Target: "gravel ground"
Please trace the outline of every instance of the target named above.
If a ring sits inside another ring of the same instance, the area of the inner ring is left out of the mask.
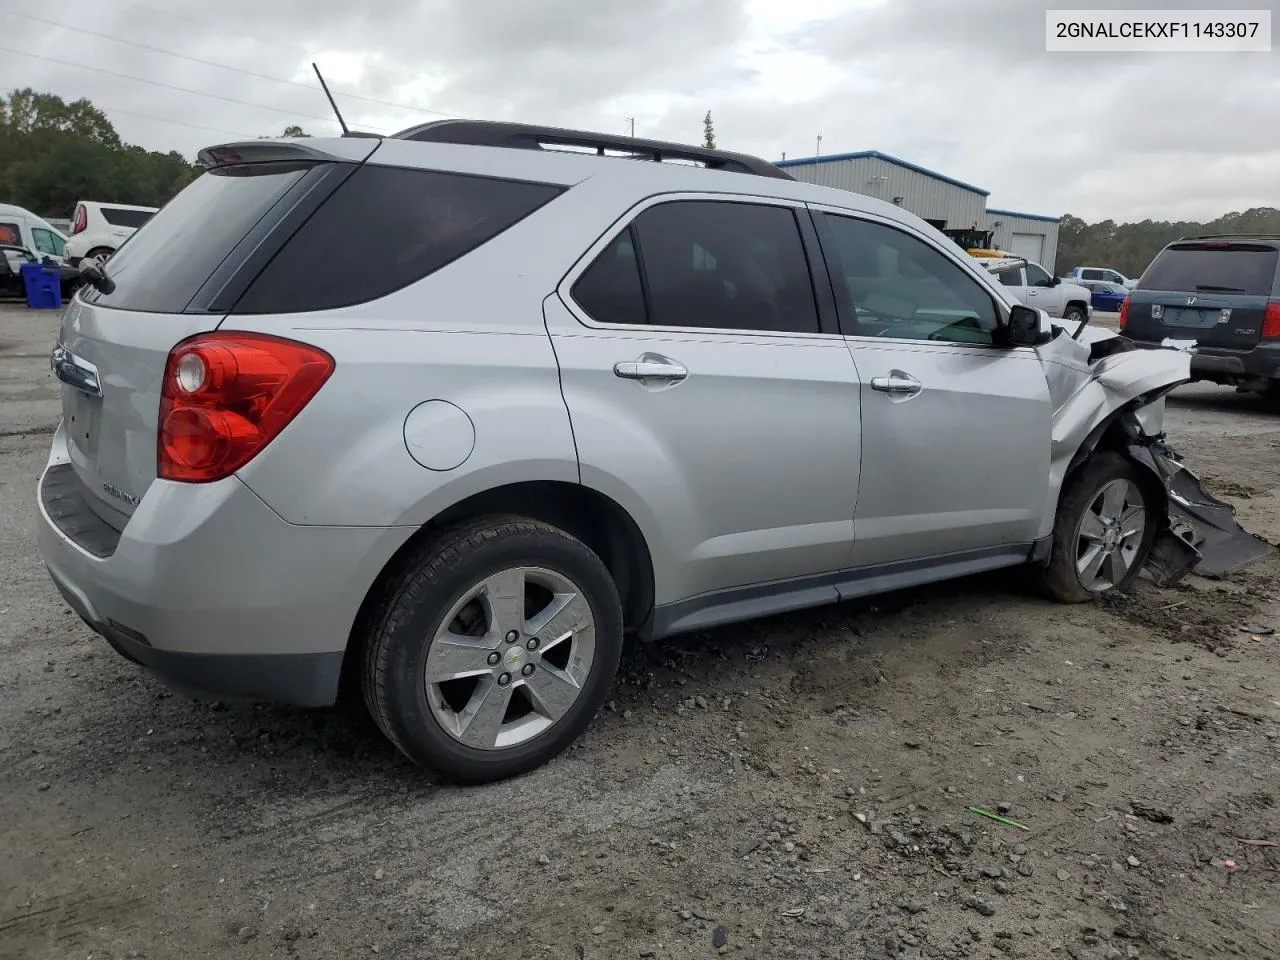
[[[1280,563],[1270,560],[1223,583],[1194,578],[1171,590],[1143,583],[1129,597],[1087,607],[1056,607],[1027,594],[1009,572],[689,637],[630,653],[611,704],[581,742],[556,762],[518,781],[477,789],[442,788],[407,765],[355,709],[316,711],[187,701],[118,657],[69,613],[49,583],[35,549],[33,496],[58,411],[47,363],[56,317],[0,307],[0,958],[602,958],[621,957],[990,958],[1276,957],[1280,952],[1280,848],[1243,842],[1280,839],[1280,636],[1241,631],[1280,623]],[[1170,401],[1171,441],[1256,532],[1280,541],[1280,417],[1233,391],[1194,385]],[[968,812],[970,805],[1005,811],[1029,830],[1006,827]]]

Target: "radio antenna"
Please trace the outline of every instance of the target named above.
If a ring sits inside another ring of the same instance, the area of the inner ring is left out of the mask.
[[[338,120],[344,136],[350,135],[350,132],[330,91],[316,63],[312,62],[312,67],[333,110]]]

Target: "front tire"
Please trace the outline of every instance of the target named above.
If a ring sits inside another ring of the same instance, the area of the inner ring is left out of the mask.
[[[1087,315],[1085,310],[1077,305],[1073,304],[1068,306],[1062,318],[1066,321],[1079,323],[1084,321]]]
[[[412,761],[456,783],[481,783],[508,778],[539,767],[561,752],[583,732],[606,699],[619,663],[623,644],[623,616],[616,586],[600,558],[576,538],[548,524],[520,518],[489,518],[449,531],[412,553],[386,583],[364,638],[363,683],[366,703],[380,730]]]
[[[1138,577],[1150,553],[1157,527],[1156,500],[1133,462],[1112,452],[1096,453],[1070,481],[1061,498],[1054,529],[1050,560],[1043,574],[1043,584],[1050,596],[1062,603],[1082,603],[1126,588]]]

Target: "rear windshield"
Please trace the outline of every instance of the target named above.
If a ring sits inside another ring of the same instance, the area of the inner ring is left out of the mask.
[[[355,171],[278,252],[231,311],[237,314],[305,312],[349,306],[383,297],[430,274],[496,237],[564,191],[562,186],[433,171],[366,165]]]
[[[133,210],[109,207],[102,207],[101,212],[103,217],[110,225],[128,228],[139,228],[155,215],[153,211]]]
[[[106,307],[144,312],[182,313],[202,285],[255,224],[315,165],[289,162],[218,168],[204,173],[155,214],[111,258],[106,268],[117,287],[108,296],[87,285],[82,294],[86,301]]]
[[[1278,257],[1276,249],[1260,245],[1234,245],[1222,248],[1207,247],[1196,244],[1169,247],[1159,254],[1141,278],[1138,289],[1217,293],[1258,296],[1269,296],[1273,290]]]

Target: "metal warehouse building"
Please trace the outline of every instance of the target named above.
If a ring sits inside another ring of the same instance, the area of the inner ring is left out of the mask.
[[[942,229],[976,228],[993,231],[993,245],[1040,264],[1054,274],[1058,234],[1058,218],[986,207],[989,191],[876,151],[863,151],[828,156],[783,160],[777,163],[800,181],[847,190],[897,204]]]

